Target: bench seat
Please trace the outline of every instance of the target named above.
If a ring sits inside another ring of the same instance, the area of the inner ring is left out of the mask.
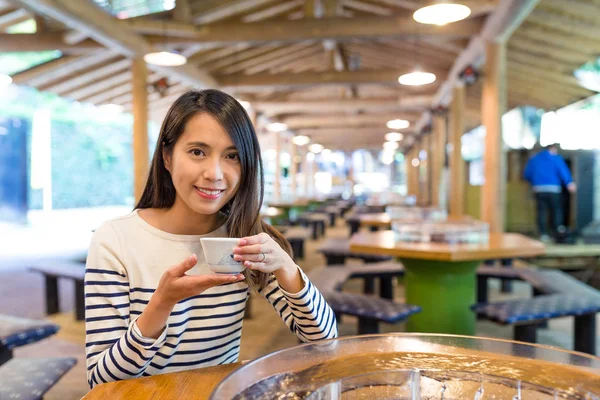
[[[74,367],[77,362],[75,358],[14,358],[0,367],[0,399],[38,400],[72,368]]]

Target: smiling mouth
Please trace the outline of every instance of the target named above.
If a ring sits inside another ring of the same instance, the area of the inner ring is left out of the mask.
[[[224,192],[226,190],[216,189],[207,189],[194,186],[195,189],[199,192],[205,194],[209,196],[217,196]]]

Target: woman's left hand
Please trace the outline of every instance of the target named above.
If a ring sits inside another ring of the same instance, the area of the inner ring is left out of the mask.
[[[238,243],[238,247],[233,249],[234,257],[235,261],[242,261],[245,267],[252,270],[257,270],[266,273],[271,273],[283,269],[289,271],[295,270],[297,268],[295,263],[287,253],[266,233],[261,233],[257,235],[241,238]]]

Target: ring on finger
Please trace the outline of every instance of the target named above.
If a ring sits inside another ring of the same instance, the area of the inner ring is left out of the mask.
[[[259,253],[262,255],[262,259],[258,262],[264,262],[266,258],[266,257],[265,253]]]

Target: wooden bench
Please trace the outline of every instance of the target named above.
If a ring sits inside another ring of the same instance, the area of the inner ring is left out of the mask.
[[[293,250],[294,258],[300,259],[304,259],[305,253],[305,243],[306,239],[310,236],[310,232],[307,228],[299,227],[287,227],[283,234],[290,244]]]
[[[46,312],[48,316],[59,312],[60,308],[58,286],[58,279],[61,278],[73,280],[74,284],[75,317],[77,321],[85,320],[85,308],[84,287],[85,267],[84,263],[69,261],[56,261],[37,265],[29,268],[30,271],[41,273],[45,279]]]
[[[477,270],[477,299],[478,303],[484,303],[488,301],[488,281],[493,278],[500,279],[504,282],[516,280],[523,280],[519,270],[515,268],[503,266],[499,266],[481,265]]]
[[[534,297],[530,299],[516,300],[476,304],[473,308],[479,317],[485,318],[504,325],[514,325],[514,331],[513,335],[515,340],[535,343],[537,338],[537,328],[551,319],[573,315],[575,332],[573,349],[596,355],[596,314],[600,309],[600,292],[593,288],[561,271],[553,270],[542,270],[530,268],[516,269],[521,279],[529,283],[533,287]]]
[[[14,358],[0,367],[0,399],[10,399],[33,400],[42,399],[45,393],[53,386],[71,369],[76,365],[77,361],[75,358]]]
[[[362,265],[349,265],[345,267],[350,270],[349,278],[359,278],[363,279],[363,292],[366,294],[374,294],[375,279],[379,279],[379,294],[381,298],[393,300],[394,296],[394,282],[398,276],[404,276],[404,267],[400,262],[385,261],[384,262],[370,263]]]
[[[600,296],[596,297],[587,296],[559,294],[555,295],[538,296],[531,299],[515,300],[477,305],[473,308],[476,313],[492,321],[505,325],[514,325],[513,339],[519,341],[537,343],[537,330],[539,323],[555,318],[574,316],[574,350],[596,355],[596,313],[600,311]]]
[[[410,316],[421,311],[421,308],[417,306],[399,303],[389,300],[367,295],[350,293],[336,292],[326,292],[324,296],[327,302],[333,310],[336,316],[345,314],[358,317],[358,334],[372,334],[380,332],[379,323],[382,322],[392,324],[406,320]]]
[[[317,250],[325,256],[327,265],[344,264],[347,258],[356,258],[361,259],[367,263],[372,263],[392,260],[389,256],[356,253],[351,251],[348,239],[338,238],[332,238],[334,239],[329,239]]]
[[[14,348],[39,341],[54,334],[59,330],[59,326],[49,321],[37,320],[4,315],[0,315],[0,366],[12,358],[13,354],[12,352]]]

